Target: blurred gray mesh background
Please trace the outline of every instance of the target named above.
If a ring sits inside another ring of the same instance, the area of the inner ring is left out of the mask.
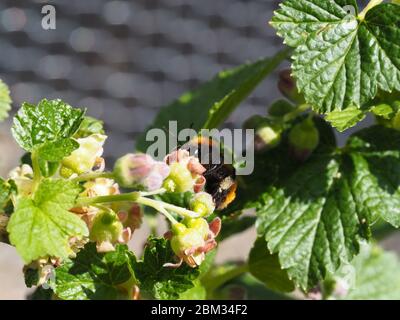
[[[188,90],[209,79],[220,70],[238,65],[246,61],[273,54],[279,50],[282,41],[276,37],[268,22],[279,1],[253,0],[147,0],[125,1],[88,0],[50,1],[2,0],[0,4],[0,77],[10,85],[14,102],[14,110],[24,101],[35,103],[42,98],[60,98],[75,106],[87,107],[89,115],[104,119],[110,139],[106,149],[107,155],[113,157],[132,150],[134,137],[150,124],[158,109]],[[265,106],[276,97],[276,79],[271,76],[235,113],[229,121],[235,123],[254,113],[265,113]],[[57,30],[43,30],[41,26],[43,4],[54,4],[57,14]]]
[[[105,120],[107,131],[110,137],[106,150],[107,158],[114,158],[125,152],[132,151],[134,138],[150,124],[158,109],[170,102],[184,92],[209,79],[220,70],[238,65],[246,61],[275,54],[283,44],[268,24],[273,12],[278,6],[279,0],[115,0],[63,0],[44,1],[36,0],[0,0],[0,77],[10,85],[14,102],[14,110],[24,101],[35,103],[44,98],[61,98],[72,105],[88,108],[88,114]],[[276,74],[266,80],[232,116],[229,121],[235,124],[256,113],[265,113],[266,106],[277,97],[276,84]],[[41,26],[41,8],[46,4],[55,5],[57,14],[57,30],[43,30]]]

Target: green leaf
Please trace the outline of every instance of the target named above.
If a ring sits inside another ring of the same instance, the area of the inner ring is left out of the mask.
[[[93,118],[94,117],[85,116],[80,126],[78,131],[74,134],[74,138],[84,138],[89,136],[93,134],[105,134],[104,130],[103,125],[104,127],[104,122],[100,120]]]
[[[134,264],[135,275],[140,284],[141,295],[144,297],[165,300],[170,300],[177,299],[185,292],[195,286],[194,281],[198,278],[200,273],[198,269],[191,268],[185,264],[178,268],[174,268],[164,267],[164,264],[174,262],[175,256],[170,246],[170,242],[164,239],[150,238],[147,243],[144,254],[143,260],[139,261]]]
[[[359,122],[365,118],[365,113],[356,107],[351,107],[341,111],[334,111],[327,113],[325,120],[326,119],[334,127],[339,131],[342,132],[349,128],[353,127]]]
[[[41,158],[39,158],[39,165],[41,174],[46,178],[51,177],[56,174],[56,173],[60,166],[60,162],[51,162],[44,160]]]
[[[9,182],[4,180],[1,178],[0,179],[0,214],[4,208],[8,203],[11,195],[14,190],[14,186]]]
[[[38,154],[41,160],[53,162],[57,162],[68,156],[75,150],[79,147],[79,143],[72,139],[68,138],[66,139],[61,139],[53,142],[49,142],[42,145],[38,148]]]
[[[0,122],[7,118],[8,116],[8,112],[10,111],[11,107],[12,100],[11,99],[9,89],[7,85],[0,79]]]
[[[256,87],[264,78],[274,70],[287,55],[287,51],[282,51],[272,58],[268,58],[257,62],[251,65],[245,65],[242,70],[247,69],[246,73],[228,94],[221,100],[215,103],[209,111],[208,119],[207,120],[203,127],[209,129],[216,128],[220,126],[236,108],[240,102],[244,100]],[[227,75],[221,74],[219,78],[231,77],[230,73]]]
[[[288,277],[287,271],[283,270],[279,262],[278,254],[271,254],[268,250],[266,242],[263,238],[258,238],[250,252],[248,264],[249,264],[249,270],[251,274],[266,285],[266,287],[272,290],[280,292],[289,292],[293,291],[295,287],[292,281]]]
[[[355,279],[355,284],[353,288],[351,288],[345,299],[350,300],[396,300],[400,299],[400,263],[398,258],[395,253],[387,252],[376,246],[363,246],[360,255],[356,257],[352,263],[356,270]]]
[[[368,11],[364,19],[355,16],[347,13],[345,5],[352,5],[357,10],[356,1],[322,0],[287,0],[282,3],[280,10],[276,11],[271,23],[288,45],[296,48],[293,57],[292,69],[299,89],[305,96],[306,101],[313,106],[314,110],[321,113],[347,109],[354,106],[361,107],[375,97],[379,89],[389,92],[400,89],[400,58],[398,45],[400,37],[400,5],[385,3],[374,7]]]
[[[7,229],[10,235],[10,240],[26,263],[42,257],[52,256],[66,259],[71,252],[69,246],[69,238],[74,237],[88,236],[88,230],[85,223],[76,215],[68,211],[75,205],[75,201],[80,191],[80,186],[70,181],[62,180],[52,180],[46,179],[41,182],[33,198],[24,198],[20,199],[16,206],[15,211],[11,216]]]
[[[281,188],[272,189],[265,193],[257,210],[258,220],[258,230],[260,234],[264,235],[271,253],[278,253],[282,267],[286,269],[290,277],[304,289],[312,288],[320,279],[324,278],[328,271],[332,272],[338,268],[341,261],[349,261],[358,251],[358,238],[365,235],[359,225],[361,220],[368,220],[367,216],[359,216],[352,198],[352,194],[347,181],[340,176],[345,174],[339,159],[328,156],[318,156],[308,162],[288,179]]]
[[[194,287],[184,292],[180,295],[179,300],[204,300],[206,299],[206,295],[207,293],[205,288],[198,279],[193,282],[194,283]]]
[[[383,103],[372,107],[371,110],[372,113],[385,119],[390,119],[394,111],[392,107],[388,104]]]
[[[353,195],[358,203],[359,210],[367,211],[374,221],[379,217],[396,227],[400,227],[400,133],[395,130],[378,126],[374,126],[360,131],[351,137],[348,144],[352,151],[351,156],[354,164],[353,173],[354,188],[353,189]]]
[[[53,289],[58,298],[66,300],[112,300],[125,298],[131,298],[129,295],[129,289],[135,282],[132,266],[135,258],[126,245],[117,245],[115,251],[106,253],[98,253],[94,243],[88,243],[83,250],[78,253],[75,259],[71,260],[56,268],[55,283]],[[128,293],[125,289],[128,288]]]
[[[287,269],[289,276],[304,289],[312,288],[329,273],[335,272],[342,262],[349,262],[358,251],[360,238],[368,239],[370,235],[370,224],[381,218],[395,226],[400,226],[400,133],[395,130],[377,126],[359,131],[350,138],[346,147],[339,153],[331,152],[316,154],[284,181],[278,181],[271,187],[266,187],[265,192],[259,200],[257,211],[257,222],[259,234],[264,237],[272,254],[279,252],[280,262],[283,268]]]
[[[287,51],[282,51],[273,57],[260,60],[253,63],[248,63],[233,69],[221,72],[212,80],[206,83],[196,90],[185,94],[176,101],[161,110],[154,122],[137,140],[137,150],[145,151],[150,142],[146,142],[146,132],[153,128],[168,128],[169,121],[177,121],[178,131],[185,128],[192,128],[197,131],[204,127],[209,128],[218,127],[231,113],[236,108],[240,102],[246,98],[257,85],[285,59],[287,55]]]
[[[288,300],[291,298],[289,296],[279,292],[270,290],[261,282],[249,273],[246,273],[241,276],[232,280],[227,284],[220,288],[214,292],[212,298],[222,300],[238,299],[249,300]]]
[[[48,100],[44,99],[36,106],[25,103],[14,118],[14,124],[12,130],[13,136],[21,147],[27,151],[32,151],[34,147],[49,142],[54,142],[59,140],[71,138],[78,129],[83,119],[84,111],[79,109],[75,109],[60,100]]]

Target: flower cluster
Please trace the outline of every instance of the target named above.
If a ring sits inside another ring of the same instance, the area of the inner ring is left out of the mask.
[[[196,219],[184,219],[181,223],[177,223],[172,226],[172,231],[167,232],[165,235],[166,238],[171,240],[171,247],[179,259],[178,263],[168,263],[164,266],[178,268],[184,260],[189,266],[194,268],[200,265],[205,260],[205,254],[215,248],[217,244],[215,239],[219,233],[221,228],[221,218],[215,218],[209,225],[204,218],[198,218]]]
[[[209,223],[206,219],[215,211],[215,204],[212,196],[205,191],[206,180],[204,176],[206,169],[195,156],[191,156],[187,150],[179,149],[172,152],[162,161],[157,161],[145,153],[128,154],[117,160],[113,172],[105,172],[105,162],[103,158],[103,146],[107,138],[104,134],[96,133],[88,136],[74,139],[80,146],[62,159],[54,178],[65,179],[79,183],[82,190],[74,207],[69,210],[85,222],[89,233],[87,237],[73,237],[69,239],[70,255],[74,256],[88,241],[96,243],[97,252],[107,252],[115,250],[117,243],[126,244],[130,241],[135,230],[141,226],[143,218],[142,206],[150,206],[165,216],[170,221],[171,229],[165,236],[171,241],[171,247],[178,259],[177,263],[169,263],[165,266],[178,267],[183,261],[192,267],[200,266],[206,254],[218,244],[215,239],[221,229],[221,221],[218,217]],[[17,186],[20,196],[29,196],[35,193],[35,173],[30,165],[24,164],[11,171],[10,176]],[[165,193],[184,194],[189,196],[187,202],[181,207],[162,200]],[[47,264],[54,265],[52,256],[41,258],[38,268],[40,272]],[[122,193],[120,188],[133,189],[132,193]]]
[[[171,230],[164,235],[171,240],[172,249],[179,259],[178,263],[170,263],[165,266],[178,267],[184,260],[190,267],[196,267],[204,260],[205,254],[216,246],[215,238],[218,234],[221,226],[221,221],[218,217],[209,224],[205,218],[212,214],[216,208],[212,196],[204,191],[206,180],[203,174],[206,170],[196,157],[190,155],[188,151],[183,149],[178,149],[166,156],[163,162],[156,161],[146,154],[129,154],[119,159],[114,169],[115,177],[120,185],[126,187],[134,187],[148,192],[165,193],[192,193],[188,206],[189,210],[169,205],[160,201],[153,203],[154,207],[169,218],[171,223]],[[169,214],[169,209],[179,216],[180,222]]]

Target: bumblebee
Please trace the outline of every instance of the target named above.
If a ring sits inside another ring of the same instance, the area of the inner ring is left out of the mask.
[[[197,157],[206,170],[203,176],[206,178],[205,191],[212,195],[217,210],[221,210],[225,208],[235,199],[237,186],[236,177],[236,171],[233,165],[224,163],[224,155],[219,143],[209,137],[197,136],[184,145],[183,148],[191,152],[192,155]],[[213,155],[219,155],[219,163],[215,164],[212,160]],[[208,154],[204,154],[205,151]]]

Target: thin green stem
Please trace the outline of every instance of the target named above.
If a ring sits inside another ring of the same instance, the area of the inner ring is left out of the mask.
[[[137,201],[140,196],[140,192],[133,192],[131,193],[121,194],[105,196],[91,197],[84,197],[78,198],[77,202],[77,206],[85,206],[97,204],[102,203],[125,202],[137,202]]]
[[[110,179],[114,178],[114,174],[111,172],[91,172],[93,173],[89,173],[81,175],[73,179],[71,179],[75,182],[89,181],[92,180],[99,178],[110,178]]]
[[[384,1],[382,0],[371,0],[361,13],[359,13],[358,17],[360,21],[362,21],[364,20],[367,13],[370,10],[374,7],[382,3]]]
[[[148,198],[144,197],[139,197],[139,199],[135,202],[152,207],[157,210],[159,210],[159,208],[164,208],[164,209],[172,211],[184,217],[192,218],[196,218],[200,216],[196,212],[177,206],[161,201]]]
[[[228,271],[226,267],[221,268],[220,272],[218,272],[218,269],[215,274],[209,277],[205,277],[204,280],[204,284],[207,290],[207,291],[211,292],[217,289],[226,283],[236,278],[245,273],[249,270],[248,264],[243,264],[241,265],[234,266],[229,269]]]
[[[137,199],[137,203],[141,203],[140,204],[152,207],[163,214],[172,224],[175,224],[179,222],[166,210],[166,209],[163,202],[144,197],[140,197]]]
[[[184,217],[189,218],[198,218],[199,216],[199,214],[193,211],[177,206],[165,202],[161,202],[164,208],[168,210],[172,211]],[[155,200],[154,200],[152,201],[157,201]]]
[[[310,108],[310,105],[306,104],[301,104],[294,110],[286,114],[283,118],[283,122],[288,122],[296,118],[301,114],[306,111]]]
[[[33,185],[32,189],[33,193],[35,192],[40,182],[42,176],[41,173],[40,169],[39,160],[38,154],[36,150],[33,150],[31,154],[32,167],[33,171]]]
[[[153,191],[147,192],[141,192],[141,195],[144,196],[150,196],[162,194],[166,192],[167,190],[163,188],[158,189]]]
[[[102,203],[125,202],[133,202],[141,204],[147,206],[149,206],[164,214],[170,221],[175,223],[177,221],[168,213],[167,209],[168,210],[172,211],[184,217],[193,218],[200,217],[197,213],[165,202],[145,197],[141,192],[134,192],[130,193],[105,196],[91,197],[84,197],[78,198],[77,202],[77,206],[88,206]]]

